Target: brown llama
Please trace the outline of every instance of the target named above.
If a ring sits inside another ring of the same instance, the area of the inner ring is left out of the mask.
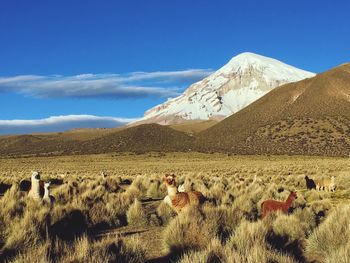
[[[278,211],[281,211],[286,214],[288,213],[288,210],[295,199],[297,199],[297,195],[296,192],[291,192],[285,202],[273,200],[268,200],[264,201],[261,205],[262,218],[264,218],[270,213]]]
[[[173,174],[168,174],[164,176],[164,181],[167,188],[168,194],[164,199],[164,202],[168,204],[176,213],[180,213],[183,208],[193,205],[198,205],[202,204],[205,200],[205,198],[201,192],[195,191],[183,192],[179,192],[175,181],[175,175]]]

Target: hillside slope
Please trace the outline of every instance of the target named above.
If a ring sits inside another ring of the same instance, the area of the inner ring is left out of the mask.
[[[194,138],[190,133],[188,135],[189,127],[182,128],[188,132],[173,129],[169,127],[156,124],[145,124],[133,127],[114,129],[108,129],[101,131],[96,130],[78,131],[71,131],[63,133],[54,133],[31,135],[5,136],[0,137],[0,156],[7,156],[32,155],[49,155],[82,154],[120,152],[138,152],[161,151],[167,152],[172,151],[191,151]]]
[[[183,132],[175,130],[169,127],[156,124],[144,124],[138,126],[132,127],[83,143],[81,149],[80,148],[81,153],[94,153],[117,152],[139,152],[162,151],[168,152],[171,151],[190,151],[195,138]]]
[[[197,142],[198,147],[204,150],[232,151],[238,153],[244,153],[305,154],[347,155],[350,147],[350,64],[345,64],[311,78],[280,86],[244,109],[224,120],[218,124],[199,134]]]

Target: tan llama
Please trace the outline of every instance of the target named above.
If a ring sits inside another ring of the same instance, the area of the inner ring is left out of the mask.
[[[167,188],[168,194],[164,199],[164,202],[171,206],[174,211],[178,213],[185,208],[193,205],[196,206],[202,204],[205,200],[205,198],[201,192],[195,191],[183,192],[179,192],[175,181],[175,175],[173,174],[168,174],[164,176],[164,181]]]

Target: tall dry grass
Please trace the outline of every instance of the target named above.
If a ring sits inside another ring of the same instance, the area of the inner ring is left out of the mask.
[[[154,237],[146,233],[140,238],[125,238],[114,236],[95,238],[95,234],[110,229],[119,230],[156,228],[160,237],[158,250],[163,254],[175,255],[174,262],[305,262],[310,259],[322,262],[345,262],[349,252],[349,207],[339,205],[350,200],[350,168],[346,160],[304,157],[244,157],[215,155],[205,155],[195,153],[191,155],[171,154],[160,156],[125,155],[121,156],[89,156],[72,158],[64,157],[45,159],[0,160],[1,167],[0,178],[13,185],[0,199],[0,252],[2,257],[14,262],[80,262],[143,262],[147,259]],[[199,190],[209,199],[201,209],[190,208],[177,216],[167,204],[157,200],[166,196],[166,190],[161,181],[165,172],[176,172],[178,183],[184,183],[185,190]],[[28,199],[25,193],[20,192],[16,183],[27,176],[29,170],[42,169],[44,180],[63,177],[63,184],[54,186],[51,193],[57,200],[52,208]],[[297,190],[298,198],[293,204],[288,215],[278,213],[263,221],[259,219],[261,203],[267,199],[285,200],[291,190]],[[335,176],[338,187],[335,193],[306,190],[304,178],[305,174],[314,179]],[[102,169],[105,175],[101,176]]]

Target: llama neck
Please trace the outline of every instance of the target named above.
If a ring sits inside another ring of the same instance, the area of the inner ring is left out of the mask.
[[[32,190],[38,193],[39,193],[40,189],[40,185],[38,180],[32,180],[31,187]]]
[[[44,190],[44,197],[42,198],[49,198],[50,193],[49,189],[45,187]]]
[[[285,203],[288,207],[290,207],[292,203],[294,200],[295,199],[291,196],[293,195],[289,195]]]
[[[167,186],[168,196],[169,196],[171,197],[176,195],[178,191],[177,192],[177,187],[175,186]]]
[[[35,199],[40,199],[40,185],[38,180],[33,180],[30,182],[32,182],[31,184],[31,188],[28,194],[30,194],[28,195]]]

